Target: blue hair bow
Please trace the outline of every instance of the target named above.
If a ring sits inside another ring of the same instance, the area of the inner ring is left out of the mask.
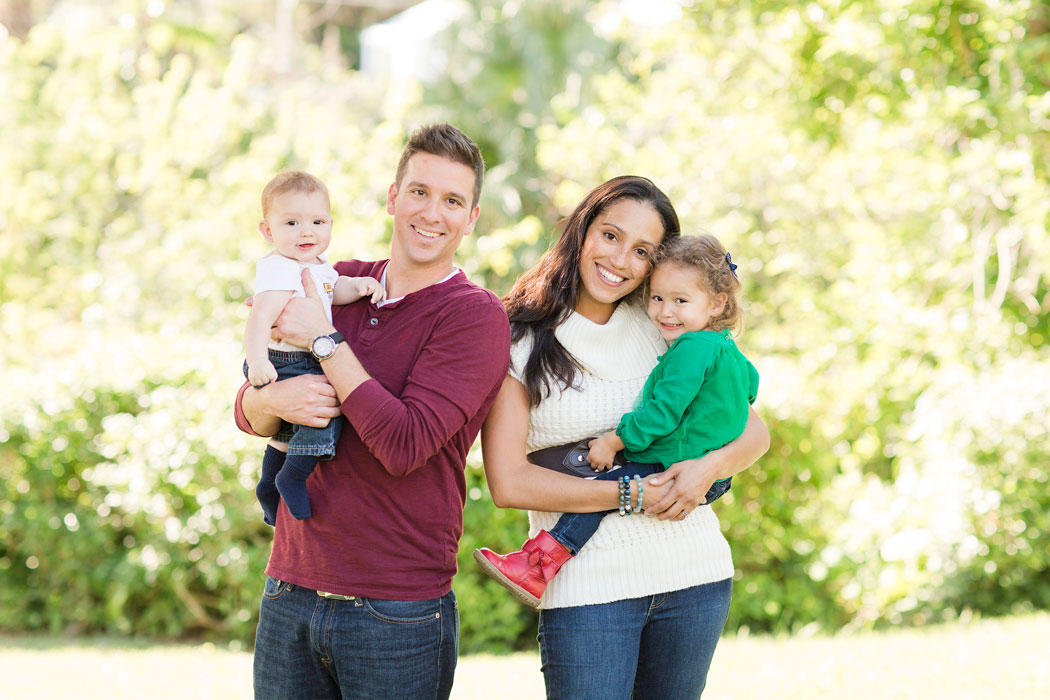
[[[729,266],[733,276],[738,278],[736,271],[738,267],[736,264],[732,263],[730,253],[726,252],[725,259]]]

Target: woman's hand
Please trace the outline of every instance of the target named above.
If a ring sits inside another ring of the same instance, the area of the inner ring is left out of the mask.
[[[304,269],[302,273],[306,297],[294,297],[286,303],[270,335],[276,341],[283,341],[299,347],[307,348],[313,339],[320,335],[332,333],[335,329],[329,321],[308,270]]]
[[[668,495],[674,485],[674,478],[664,479],[656,483],[655,476],[642,478],[643,486],[643,512],[648,515],[658,516],[658,512],[654,511],[650,504],[657,504]],[[634,503],[637,504],[637,493],[634,494]],[[632,493],[634,491],[632,482]]]
[[[648,479],[647,491],[668,481],[672,481],[664,496],[645,508],[646,512],[662,520],[682,520],[698,506],[706,503],[706,495],[715,480],[722,478],[719,456],[715,451],[700,458],[675,463],[663,473]]]

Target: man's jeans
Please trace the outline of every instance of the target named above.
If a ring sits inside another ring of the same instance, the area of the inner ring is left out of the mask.
[[[727,618],[731,598],[732,578],[673,592],[601,604],[541,610],[538,636],[547,697],[552,700],[697,700],[703,690],[716,646]]]
[[[424,601],[396,601],[367,598],[338,600],[321,597],[316,591],[267,577],[260,613],[254,656],[254,687],[256,700],[447,700],[450,694],[457,659],[459,618],[454,593]]]

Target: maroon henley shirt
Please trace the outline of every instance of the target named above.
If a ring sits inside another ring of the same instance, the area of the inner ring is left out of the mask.
[[[461,271],[447,281],[424,288],[380,309],[366,300],[333,308],[333,322],[372,379],[358,386],[341,405],[346,420],[334,459],[320,462],[307,481],[313,517],[298,522],[282,503],[279,509],[267,574],[303,587],[339,594],[398,600],[420,600],[440,597],[452,589],[465,500],[465,458],[507,373],[509,361],[509,323],[503,307],[496,295],[470,282]],[[387,262],[344,261],[335,266],[340,275],[380,278]],[[252,432],[240,409],[241,391],[234,414],[241,430]]]

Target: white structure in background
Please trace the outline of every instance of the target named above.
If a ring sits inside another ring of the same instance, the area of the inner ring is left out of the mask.
[[[444,72],[447,62],[441,35],[468,13],[469,7],[465,0],[425,0],[386,20],[364,29],[360,35],[360,71],[392,84],[407,79],[428,83],[438,79]]]
[[[407,79],[427,84],[439,79],[446,69],[448,59],[444,47],[449,38],[443,35],[469,14],[470,8],[466,0],[425,0],[388,19],[366,28],[360,34],[360,71],[378,79],[389,85]],[[688,4],[688,0],[619,0],[618,5],[608,5],[604,14],[595,18],[595,29],[600,35],[613,34],[624,27],[650,28],[670,23],[681,19],[683,4]],[[525,0],[516,0],[507,4],[520,7]]]

